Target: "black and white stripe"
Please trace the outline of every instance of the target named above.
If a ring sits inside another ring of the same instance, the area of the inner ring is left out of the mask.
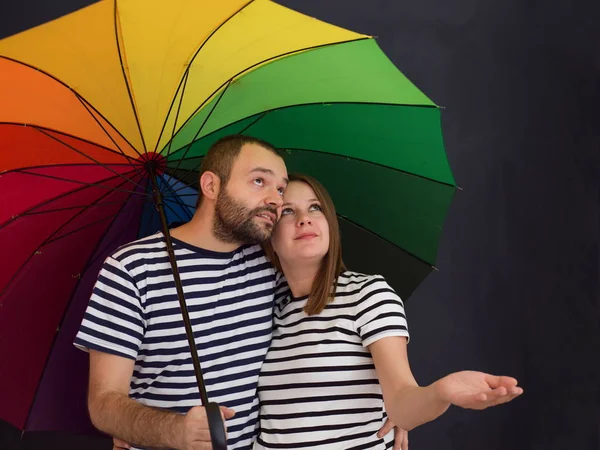
[[[371,355],[367,347],[375,341],[388,336],[409,336],[403,302],[381,276],[370,276],[352,272],[345,272],[339,277],[335,300],[327,306],[321,314],[309,317],[303,311],[307,298],[292,298],[288,296],[277,300],[274,318],[273,340],[260,374],[258,391],[260,402],[260,433],[253,449],[292,449],[315,448],[338,449],[384,449],[393,447],[393,433],[380,440],[376,435],[386,417],[382,394]]]
[[[259,372],[271,341],[273,304],[276,279],[275,272],[259,246],[244,246],[232,252],[220,253],[197,248],[174,239],[175,252],[208,394],[211,400],[236,410],[235,417],[227,422],[228,449],[249,449],[255,439],[258,421],[258,401],[256,393]],[[143,404],[185,413],[190,407],[201,404],[173,278],[163,236],[159,233],[123,247],[105,261],[74,344],[79,348],[100,350],[135,360],[134,372],[130,386],[130,396]]]

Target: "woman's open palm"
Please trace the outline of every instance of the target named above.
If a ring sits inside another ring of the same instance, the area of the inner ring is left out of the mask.
[[[508,402],[512,400],[523,393],[523,389],[517,386],[517,380],[511,377],[490,375],[486,373],[474,371],[461,371],[449,375],[441,379],[436,382],[436,388],[440,397],[445,401],[457,406],[464,408],[481,410],[489,407]]]

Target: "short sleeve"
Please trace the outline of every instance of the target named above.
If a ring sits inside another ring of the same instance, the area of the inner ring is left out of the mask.
[[[113,354],[135,360],[141,344],[145,329],[144,316],[139,292],[132,277],[120,262],[109,256],[104,262],[93,290],[79,330],[75,338],[74,345],[81,350],[87,351],[91,349]]]
[[[359,300],[357,304],[356,317],[356,325],[357,331],[362,339],[363,346],[367,347],[378,340],[385,337],[392,336],[404,336],[409,338],[408,327],[403,302],[393,289],[392,289],[381,275],[370,276],[368,281],[363,284],[359,293]]]

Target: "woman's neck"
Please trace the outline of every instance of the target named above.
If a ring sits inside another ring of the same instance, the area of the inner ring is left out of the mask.
[[[300,262],[286,263],[281,261],[282,270],[292,294],[292,296],[297,298],[309,295],[312,289],[313,283],[316,277],[320,267],[320,262],[315,263],[307,262]]]

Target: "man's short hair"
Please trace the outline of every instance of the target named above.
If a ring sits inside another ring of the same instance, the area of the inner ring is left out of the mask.
[[[281,157],[281,155],[273,145],[261,139],[249,136],[238,134],[222,137],[211,145],[203,160],[199,170],[199,177],[202,177],[203,173],[209,171],[214,173],[219,177],[222,186],[226,186],[229,180],[234,162],[239,155],[244,144],[256,144],[268,150]],[[199,194],[196,208],[201,204],[202,192],[199,185]]]

